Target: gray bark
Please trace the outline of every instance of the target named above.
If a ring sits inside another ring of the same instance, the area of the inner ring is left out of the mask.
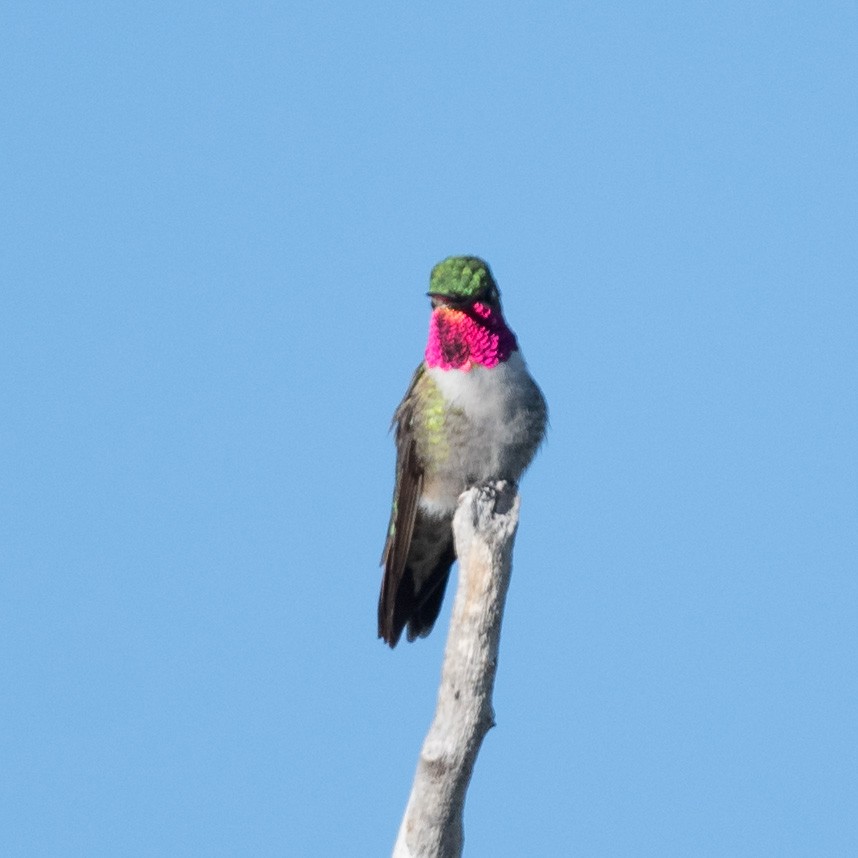
[[[520,500],[514,485],[500,482],[468,490],[460,497],[453,524],[459,567],[459,579],[446,647],[435,716],[422,748],[412,789],[393,853],[394,858],[453,858],[462,854],[464,798],[482,740],[495,721],[492,701],[503,610],[511,574],[511,556],[517,527]]]

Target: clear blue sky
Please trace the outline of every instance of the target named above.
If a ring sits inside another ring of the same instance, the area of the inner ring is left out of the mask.
[[[391,848],[434,703],[449,606],[430,639],[390,651],[376,640],[375,609],[395,458],[388,422],[424,349],[429,268],[447,254],[474,253],[490,260],[522,348],[551,405],[551,438],[522,484],[523,504],[495,698],[498,726],[487,736],[466,803],[466,851],[471,856],[781,856],[858,854],[858,394],[858,13],[854,3],[216,3],[11,3],[0,11],[0,230],[0,481],[0,853],[12,856],[383,856]]]

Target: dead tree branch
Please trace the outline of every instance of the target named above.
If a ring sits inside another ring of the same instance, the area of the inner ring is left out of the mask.
[[[461,855],[463,844],[463,811],[466,792],[482,740],[495,721],[492,700],[503,611],[511,574],[511,557],[518,520],[520,501],[515,486],[501,482],[468,490],[460,498],[453,526],[459,566],[459,579],[447,642],[435,716],[422,748],[411,793],[394,850],[394,858],[455,858]]]

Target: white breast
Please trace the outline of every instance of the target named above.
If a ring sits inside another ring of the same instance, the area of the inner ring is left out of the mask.
[[[439,475],[448,480],[448,503],[454,503],[459,492],[467,485],[501,478],[517,480],[529,462],[542,436],[545,420],[544,402],[538,388],[529,374],[520,352],[515,351],[507,361],[492,368],[477,366],[468,371],[428,368],[429,373],[453,413],[458,411],[464,418],[464,424],[450,415],[448,424],[449,458],[438,469]]]
[[[454,407],[461,408],[469,418],[480,421],[495,419],[502,420],[512,404],[532,395],[533,383],[520,352],[515,350],[506,361],[491,368],[476,366],[467,371],[429,368],[428,372],[447,402]]]

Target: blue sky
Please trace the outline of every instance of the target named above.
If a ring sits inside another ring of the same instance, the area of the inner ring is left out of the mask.
[[[845,855],[858,853],[858,630],[858,398],[857,12],[853,3],[558,3],[530,4],[10,3],[1,11],[0,318],[0,506],[0,851],[9,855],[384,855],[391,849],[434,702],[450,604],[430,639],[390,651],[375,639],[375,609],[395,457],[387,425],[425,345],[429,268],[444,256],[471,252],[488,258],[503,292],[506,313],[551,407],[551,437],[522,484],[523,503],[495,697],[498,724],[483,744],[465,810],[468,855]]]

